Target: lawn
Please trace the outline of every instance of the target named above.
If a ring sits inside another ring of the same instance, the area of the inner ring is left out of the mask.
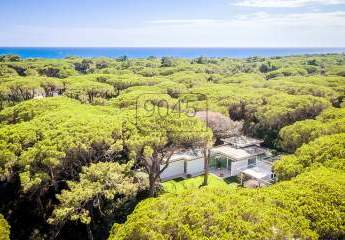
[[[199,176],[194,178],[186,179],[180,178],[172,180],[165,182],[162,184],[165,192],[174,193],[178,193],[184,191],[184,190],[197,189],[202,185],[203,181],[203,176]],[[225,187],[234,188],[238,185],[234,183],[228,184],[227,182],[220,178],[210,173],[209,178],[209,183],[207,187],[220,187],[218,188]]]

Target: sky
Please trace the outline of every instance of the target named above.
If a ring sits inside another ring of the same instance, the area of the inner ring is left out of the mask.
[[[345,47],[345,0],[197,0],[0,0],[0,46],[85,47]]]

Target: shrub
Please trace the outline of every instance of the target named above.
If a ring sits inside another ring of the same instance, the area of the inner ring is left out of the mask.
[[[0,214],[0,240],[10,240],[10,227],[6,220],[4,218],[2,214]]]

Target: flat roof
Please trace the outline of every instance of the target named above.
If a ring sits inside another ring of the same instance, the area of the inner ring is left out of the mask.
[[[267,177],[271,175],[271,171],[269,171],[266,169],[258,167],[253,167],[255,168],[250,168],[243,171],[241,172],[243,173],[254,178],[258,179],[262,179]]]
[[[263,140],[253,138],[245,136],[234,136],[236,137],[224,138],[226,139],[221,139],[223,142],[234,146],[238,148],[248,147],[249,146],[258,145],[264,142],[263,141]]]
[[[173,162],[183,160],[187,160],[187,161],[195,159],[202,157],[202,154],[200,150],[187,150],[189,151],[184,151],[178,152],[172,155],[170,159],[170,162]]]
[[[211,149],[211,152],[221,154],[226,156],[232,159],[232,160],[236,160],[236,161],[252,157],[262,154],[266,153],[266,150],[262,148],[255,146],[248,147],[244,148],[236,148],[232,146],[228,145],[225,145]]]

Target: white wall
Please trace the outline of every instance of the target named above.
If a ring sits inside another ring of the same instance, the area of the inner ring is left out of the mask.
[[[167,179],[175,177],[179,175],[183,175],[184,173],[184,160],[182,160],[178,161],[169,163],[169,165],[162,173],[160,177],[162,178],[160,179]],[[162,164],[161,169],[164,167]]]
[[[236,161],[232,161],[231,164],[231,176],[235,176],[239,175],[241,171],[245,170],[248,166],[248,160],[246,159],[247,160]]]
[[[203,158],[199,158],[201,159],[192,160],[187,162],[187,174],[193,174],[191,175],[197,174],[204,171],[204,162]]]

